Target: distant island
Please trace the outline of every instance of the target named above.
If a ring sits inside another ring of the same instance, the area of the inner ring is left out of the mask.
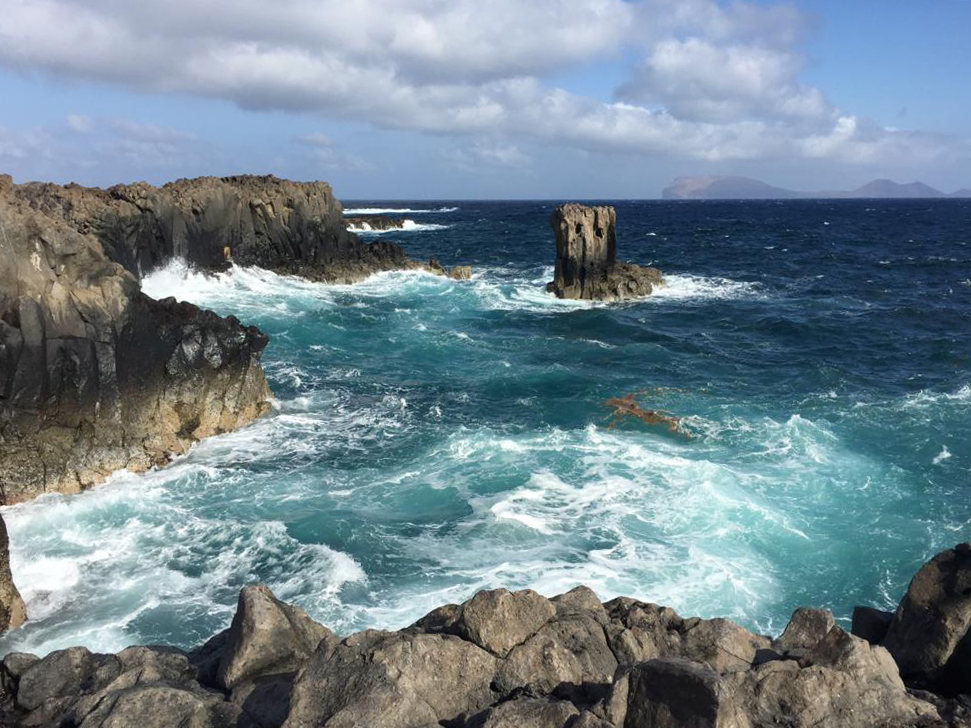
[[[852,191],[825,191],[801,192],[771,185],[759,180],[738,176],[677,177],[662,193],[662,198],[667,200],[694,199],[722,200],[729,199],[823,199],[827,198],[864,199],[920,199],[943,198],[971,198],[971,189],[963,188],[950,195],[918,181],[903,185],[887,179],[874,180]]]

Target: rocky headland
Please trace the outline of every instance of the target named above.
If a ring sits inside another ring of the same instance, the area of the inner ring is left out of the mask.
[[[556,238],[556,254],[554,280],[548,284],[547,290],[564,299],[619,301],[650,295],[656,287],[665,285],[659,269],[617,261],[616,236],[616,210],[609,206],[586,206],[570,203],[557,207],[552,214],[551,223]]]
[[[971,725],[967,691],[971,690],[971,596],[971,544],[963,544],[938,556],[919,571],[894,615],[870,610],[872,619],[856,618],[870,632],[858,637],[837,625],[829,611],[800,607],[780,637],[759,636],[726,619],[681,618],[673,609],[622,597],[603,603],[585,586],[550,599],[531,591],[484,590],[462,604],[442,606],[407,628],[394,632],[370,630],[341,638],[299,609],[279,601],[265,586],[244,587],[231,626],[190,652],[161,646],[131,647],[116,654],[95,654],[80,646],[44,656],[9,653],[0,664],[0,723],[6,726],[159,727],[227,728],[237,726],[268,728],[738,728],[954,728]],[[883,634],[873,634],[873,623],[884,622]]]
[[[140,277],[178,257],[203,272],[223,270],[233,262],[329,282],[352,283],[384,270],[428,268],[407,258],[401,246],[385,243],[365,244],[346,230],[341,209],[326,182],[296,183],[270,176],[184,179],[158,188],[142,183],[100,189],[39,183],[14,185],[9,176],[0,176],[0,504],[11,504],[49,492],[77,493],[122,468],[139,471],[164,463],[202,438],[233,430],[266,412],[270,394],[259,360],[268,339],[255,328],[172,299],[157,301],[140,292]]]

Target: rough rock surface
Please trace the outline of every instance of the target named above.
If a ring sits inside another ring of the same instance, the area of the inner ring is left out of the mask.
[[[556,255],[554,279],[546,288],[560,298],[594,300],[625,300],[650,295],[656,287],[665,285],[659,269],[617,262],[616,239],[616,211],[610,206],[591,207],[570,203],[558,207],[552,214],[551,223],[556,239]]]
[[[10,654],[0,663],[0,724],[7,726],[157,726],[299,728],[743,728],[967,728],[971,715],[968,700],[906,688],[891,653],[835,626],[829,612],[806,608],[797,609],[783,634],[774,640],[756,635],[727,620],[683,619],[670,609],[622,597],[602,605],[591,590],[581,587],[549,600],[534,592],[482,591],[464,604],[443,606],[399,632],[365,631],[340,640],[300,610],[278,601],[265,587],[248,587],[241,592],[237,614],[229,628],[189,655],[175,649],[135,647],[114,655],[97,655],[81,647],[58,651],[40,660],[32,655]],[[927,584],[954,583],[956,549],[934,560],[904,603],[940,608],[950,593],[923,589]]]
[[[8,538],[6,526],[0,514],[0,633],[19,626],[26,620],[26,612],[24,603],[12,579],[9,561]]]
[[[268,339],[256,329],[173,299],[157,301],[141,293],[136,278],[119,263],[110,261],[96,236],[81,233],[66,221],[68,210],[39,210],[12,192],[8,178],[0,180],[0,327],[0,503],[12,504],[51,491],[71,493],[90,487],[120,468],[142,471],[186,450],[196,440],[237,428],[267,411],[269,391],[259,361]]]
[[[921,568],[911,581],[905,596],[898,607],[882,644],[890,651],[899,666],[902,675],[917,686],[948,694],[971,693],[971,543],[964,543],[939,554]]]
[[[418,267],[399,246],[381,242],[366,245],[346,229],[339,202],[334,198],[330,186],[322,182],[299,183],[268,176],[237,176],[222,178],[205,177],[179,180],[157,188],[144,183],[114,186],[106,190],[71,185],[63,186],[40,183],[17,185],[0,181],[0,198],[14,199],[45,215],[61,219],[78,232],[92,235],[102,243],[106,256],[139,277],[174,258],[182,258],[202,270],[220,270],[233,262],[329,282],[348,283],[359,281],[378,271]]]

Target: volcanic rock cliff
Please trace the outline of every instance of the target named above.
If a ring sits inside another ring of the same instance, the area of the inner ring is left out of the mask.
[[[96,483],[120,467],[141,471],[187,449],[196,440],[236,428],[265,412],[269,393],[259,362],[267,339],[258,330],[171,299],[156,301],[139,292],[139,278],[177,257],[202,270],[223,270],[233,262],[329,282],[354,283],[378,271],[420,267],[398,246],[386,243],[365,244],[346,230],[341,209],[326,182],[296,183],[271,176],[183,179],[158,188],[142,183],[101,189],[38,183],[14,185],[8,175],[0,180],[0,504],[17,502],[47,492],[75,492]]]
[[[268,339],[256,329],[173,299],[156,301],[141,293],[135,276],[107,257],[97,237],[81,232],[52,210],[37,210],[9,191],[0,189],[0,503],[10,504],[48,492],[76,492],[95,484],[120,467],[141,471],[187,449],[194,441],[238,427],[265,412],[269,395],[259,359]]]
[[[61,186],[41,183],[3,186],[2,194],[48,216],[60,219],[79,232],[99,239],[107,257],[138,277],[174,258],[182,258],[198,269],[217,270],[227,267],[230,261],[334,283],[354,283],[378,271],[420,267],[408,258],[400,246],[381,242],[366,245],[346,229],[341,207],[326,182],[298,183],[270,176],[183,179],[157,188],[144,183],[115,186],[105,190],[74,185]]]
[[[662,274],[658,269],[629,263],[618,263],[616,245],[616,210],[609,206],[592,207],[571,203],[557,207],[550,218],[556,241],[556,254],[554,280],[548,284],[547,290],[560,298],[610,301],[631,299],[651,294],[655,287],[664,286]]]
[[[683,618],[669,608],[621,597],[604,603],[583,586],[549,600],[533,591],[484,590],[463,604],[443,606],[398,632],[369,630],[342,639],[298,608],[278,601],[266,586],[244,587],[231,626],[191,652],[165,647],[131,647],[116,654],[95,654],[82,647],[56,651],[43,658],[13,652],[0,663],[0,723],[7,726],[78,726],[86,728],[194,726],[204,728],[684,728],[958,728],[969,725],[968,701],[939,693],[934,670],[942,664],[971,675],[967,651],[939,649],[970,640],[971,604],[959,592],[971,576],[968,543],[941,554],[918,573],[891,622],[886,648],[843,630],[828,611],[798,608],[783,633],[774,639],[752,633],[725,619]],[[920,671],[901,678],[897,663],[916,656]],[[907,632],[905,656],[892,635]]]

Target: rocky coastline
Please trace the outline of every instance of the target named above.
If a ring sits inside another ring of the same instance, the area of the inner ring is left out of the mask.
[[[137,472],[164,463],[205,437],[236,429],[267,411],[270,394],[259,360],[268,339],[257,329],[171,299],[156,301],[139,291],[140,277],[178,257],[201,271],[220,271],[235,262],[327,282],[354,283],[383,270],[429,268],[408,259],[401,247],[387,243],[364,244],[345,229],[341,208],[326,182],[296,183],[270,176],[184,179],[158,188],[142,183],[99,189],[38,183],[15,185],[8,176],[0,178],[0,504],[11,504],[51,492],[72,493],[91,487],[122,467]]]
[[[168,646],[134,646],[112,655],[75,647],[39,656],[11,652],[0,661],[0,726],[255,728],[520,728],[956,728],[971,725],[971,546],[960,544],[932,559],[917,573],[894,614],[860,606],[848,633],[824,610],[800,607],[780,636],[760,636],[726,619],[683,618],[670,608],[622,597],[605,602],[584,586],[550,599],[531,591],[483,590],[462,604],[445,605],[398,632],[369,630],[342,638],[261,586],[244,587],[231,625],[192,651]],[[267,411],[270,394],[259,360],[268,338],[257,329],[173,299],[157,301],[140,292],[139,278],[176,257],[204,270],[221,271],[234,262],[327,282],[352,283],[382,270],[419,269],[466,280],[472,269],[411,262],[398,245],[364,244],[351,234],[327,185],[256,177],[185,179],[160,188],[139,184],[101,190],[40,184],[17,185],[0,176],[0,506],[52,492],[75,492],[91,487],[119,468],[142,470],[165,462],[200,439],[240,427]],[[557,245],[556,274],[548,290],[565,299],[624,300],[649,294],[664,282],[660,270],[617,262],[614,208],[563,205],[552,216]],[[10,575],[5,526],[0,517],[0,631],[23,624],[26,610]]]
[[[6,726],[155,727],[351,728],[759,728],[954,728],[971,725],[971,701],[962,695],[971,688],[971,596],[971,544],[962,544],[935,557],[917,573],[895,614],[886,615],[886,636],[847,633],[824,609],[799,608],[778,638],[757,635],[726,619],[683,618],[669,608],[622,597],[604,603],[584,586],[550,599],[531,591],[482,590],[463,604],[442,606],[410,626],[395,632],[370,630],[341,638],[297,608],[281,602],[264,586],[243,588],[230,626],[190,652],[163,646],[130,647],[117,654],[96,654],[78,646],[42,657],[12,652],[0,664],[0,723]]]

